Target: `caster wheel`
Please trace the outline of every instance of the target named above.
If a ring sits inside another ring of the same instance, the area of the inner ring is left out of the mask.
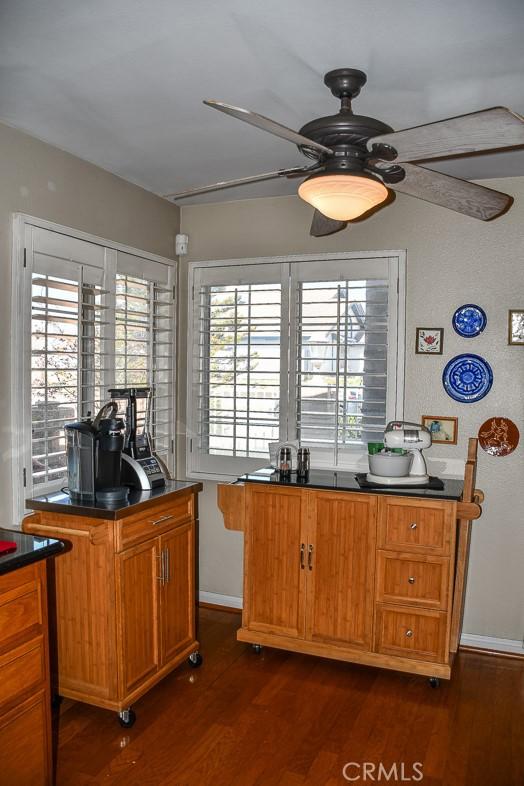
[[[440,685],[440,679],[436,677],[432,677],[428,678],[429,685],[433,688],[438,688]]]
[[[197,668],[201,666],[203,662],[203,658],[202,656],[199,652],[195,652],[190,655],[188,659],[188,664],[193,668]]]
[[[253,644],[252,647],[252,648],[256,655],[261,653],[263,648],[262,645],[257,644]]]
[[[120,711],[118,715],[120,725],[125,728],[131,728],[134,724],[136,720],[136,714],[130,707],[129,709]]]

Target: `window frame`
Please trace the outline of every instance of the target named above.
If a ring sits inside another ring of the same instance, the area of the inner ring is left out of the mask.
[[[353,251],[317,254],[299,254],[271,257],[194,261],[188,263],[188,325],[186,410],[187,414],[186,441],[186,473],[188,478],[215,480],[235,479],[241,474],[269,465],[269,454],[267,460],[249,458],[209,456],[193,449],[198,439],[198,414],[193,393],[195,366],[194,352],[195,330],[195,315],[198,311],[198,303],[194,300],[198,295],[199,271],[221,267],[229,269],[244,268],[245,274],[251,266],[278,264],[284,269],[288,265],[288,273],[282,272],[280,279],[283,286],[281,322],[281,356],[289,359],[281,370],[280,420],[281,440],[295,439],[296,415],[294,407],[296,336],[290,329],[295,322],[296,303],[292,289],[300,278],[292,274],[294,264],[301,263],[319,263],[320,267],[330,261],[342,266],[344,262],[354,262],[360,260],[387,260],[388,276],[388,289],[391,299],[389,320],[395,325],[394,342],[388,346],[388,370],[394,359],[395,377],[392,385],[388,384],[386,410],[386,419],[402,419],[404,410],[405,347],[406,291],[406,250],[378,250],[374,251]],[[312,454],[312,463],[315,467],[341,471],[362,469],[366,461],[366,451],[357,449],[348,464],[336,467]]]
[[[89,243],[102,248],[117,273],[117,258],[119,253],[163,265],[168,268],[169,286],[173,286],[171,337],[173,357],[176,357],[177,331],[178,264],[176,260],[158,255],[50,221],[22,213],[13,213],[11,224],[12,249],[11,258],[11,305],[12,309],[11,356],[11,457],[12,461],[11,482],[15,526],[19,526],[22,518],[27,511],[25,500],[30,489],[32,494],[50,493],[48,488],[33,487],[31,480],[31,377],[30,373],[32,333],[31,328],[32,302],[32,271],[27,263],[26,236],[28,228],[38,228],[60,234],[72,239]],[[175,470],[176,416],[177,388],[176,363],[172,363],[171,380],[172,389],[171,420],[173,427],[170,455],[171,469]]]

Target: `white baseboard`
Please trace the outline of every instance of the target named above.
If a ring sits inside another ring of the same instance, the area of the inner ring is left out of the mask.
[[[524,655],[524,645],[522,641],[469,634],[462,634],[460,644],[464,646],[474,647],[476,648]],[[243,598],[238,596],[231,596],[202,591],[199,594],[199,600],[212,605],[223,606],[241,610],[243,606]]]
[[[460,644],[465,646],[497,651],[514,654],[524,655],[524,645],[522,641],[509,639],[475,635],[473,634],[462,634]]]
[[[200,591],[199,594],[199,600],[200,602],[242,610],[243,602],[242,597],[224,595],[210,592]]]

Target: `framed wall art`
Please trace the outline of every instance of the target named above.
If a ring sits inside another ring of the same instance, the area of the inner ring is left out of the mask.
[[[430,431],[433,444],[457,444],[458,428],[458,418],[451,416],[426,416],[422,415],[422,424]]]
[[[416,327],[416,345],[415,350],[417,354],[428,354],[441,355],[443,352],[443,348],[444,328],[430,328]]]
[[[524,309],[519,310],[509,310],[508,315],[508,345],[524,346]]]

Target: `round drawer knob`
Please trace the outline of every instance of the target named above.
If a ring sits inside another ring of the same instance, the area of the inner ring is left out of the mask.
[[[415,582],[415,577],[411,576],[408,579],[408,584],[409,582],[412,586]]]
[[[413,630],[409,629],[406,632],[406,637],[411,638],[413,637]]]
[[[417,524],[416,522],[412,522],[410,525],[410,529],[412,530],[416,530],[417,528]]]

